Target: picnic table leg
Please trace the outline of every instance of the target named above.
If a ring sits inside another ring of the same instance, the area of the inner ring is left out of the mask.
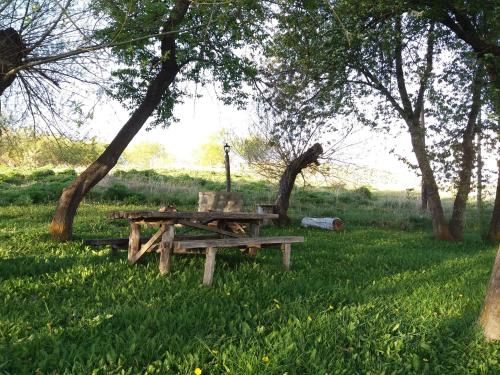
[[[174,225],[165,224],[165,231],[162,235],[159,250],[160,248],[160,257],[159,270],[162,275],[166,274],[170,272],[172,256],[173,246],[173,241],[175,233],[174,232]]]
[[[206,285],[210,286],[211,285],[213,281],[213,277],[215,266],[216,248],[210,247],[206,249],[206,259],[203,280],[203,284]]]
[[[249,226],[250,226],[250,236],[253,237],[258,237],[260,232],[260,226],[258,222],[251,222]],[[248,254],[252,257],[256,257],[258,249],[260,248],[256,247],[249,247],[248,252]]]
[[[133,264],[134,262],[136,253],[139,251],[140,243],[140,225],[133,222],[131,222],[130,225],[130,231],[128,249],[128,260],[129,264]]]
[[[287,272],[290,268],[291,248],[291,244],[287,243],[285,243],[281,245],[283,254],[283,265],[286,271],[287,269]]]

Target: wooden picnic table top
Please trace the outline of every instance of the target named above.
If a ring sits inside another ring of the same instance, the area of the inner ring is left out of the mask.
[[[276,219],[280,216],[276,214],[264,214],[248,212],[225,212],[211,211],[207,212],[191,211],[180,211],[164,212],[154,211],[115,211],[108,213],[107,217],[110,219],[147,220],[145,221],[166,220],[208,220],[255,221],[261,221],[267,219]]]

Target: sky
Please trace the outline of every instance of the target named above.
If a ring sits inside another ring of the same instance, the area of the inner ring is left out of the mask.
[[[203,97],[195,99],[188,99],[182,104],[177,105],[174,112],[179,121],[173,124],[167,129],[160,128],[147,131],[145,125],[134,139],[131,144],[147,141],[157,142],[163,145],[168,153],[174,156],[179,165],[194,166],[198,148],[213,134],[223,129],[231,129],[239,135],[245,135],[250,124],[255,117],[250,109],[244,110],[239,110],[234,107],[225,105],[219,101],[213,89],[204,88],[197,90]],[[367,129],[360,129],[349,142],[357,144],[344,152],[342,159],[347,163],[365,168],[369,171],[363,171],[344,181],[351,186],[368,184],[375,188],[389,190],[403,190],[409,188],[419,188],[420,181],[414,172],[409,171],[407,167],[393,155],[389,154],[390,149],[397,146],[398,150],[408,156],[412,156],[411,147],[408,136],[404,134],[396,139],[390,136],[372,132]],[[95,115],[89,127],[89,135],[94,136],[104,142],[110,142],[128,118],[128,113],[118,102],[107,101],[96,108]],[[222,146],[226,140],[221,138],[221,153]]]

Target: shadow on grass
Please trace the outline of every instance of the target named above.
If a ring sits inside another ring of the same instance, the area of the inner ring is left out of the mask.
[[[108,262],[118,261],[119,259],[113,256],[109,256],[105,257],[101,256],[94,256],[90,255],[85,257],[77,256],[68,256],[60,257],[52,256],[43,258],[31,256],[24,256],[13,258],[0,259],[0,280],[6,280],[11,278],[24,277],[36,277],[41,275],[54,273],[71,268],[78,264],[78,265],[89,266],[102,264]]]

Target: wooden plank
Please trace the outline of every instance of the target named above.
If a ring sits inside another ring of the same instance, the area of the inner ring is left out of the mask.
[[[82,240],[84,245],[96,247],[101,246],[105,246],[109,245],[114,249],[127,249],[129,242],[129,237],[122,237],[118,238],[113,238],[91,239]],[[178,241],[189,240],[214,239],[220,238],[218,234],[199,234],[201,235],[176,234],[174,240]],[[140,244],[143,245],[147,243],[150,240],[151,236],[140,236]]]
[[[123,219],[138,220],[136,221],[147,219],[147,221],[158,220],[180,220],[184,219],[193,220],[200,220],[204,221],[209,220],[223,220],[241,222],[251,221],[255,220],[274,219],[278,218],[278,214],[262,214],[247,212],[189,212],[185,211],[171,212],[147,211],[116,211],[108,213],[107,217],[110,219]]]
[[[135,256],[138,251],[139,251],[140,241],[140,227],[138,224],[134,223],[130,223],[130,231],[128,247],[128,262],[131,264],[135,263],[134,262]]]
[[[260,231],[260,223],[258,222],[253,222],[249,224],[250,228],[250,236],[254,238],[259,237]],[[256,257],[259,249],[260,249],[260,246],[253,246],[248,248],[248,253],[250,257]]]
[[[261,237],[253,238],[247,237],[206,240],[178,241],[174,242],[174,247],[178,249],[182,248],[186,249],[191,248],[200,248],[217,247],[217,248],[246,246],[249,247],[259,247],[262,245],[267,245],[287,243],[295,243],[304,242],[304,238],[296,236],[278,236],[276,237]]]
[[[289,243],[284,243],[283,245],[282,243],[283,259],[283,265],[286,271],[290,270],[291,250],[291,244]]]
[[[206,253],[206,258],[204,272],[203,280],[203,284],[208,286],[212,285],[215,266],[216,248],[210,247],[208,247]]]
[[[241,237],[242,235],[232,232],[221,229],[220,228],[206,225],[190,221],[180,220],[179,223],[180,224],[191,227],[205,230],[221,234],[231,237]]]
[[[161,226],[159,230],[150,238],[146,244],[142,245],[142,246],[139,252],[138,251],[134,258],[133,263],[135,263],[139,260],[142,255],[146,253],[157,240],[162,236],[166,229],[166,226]]]
[[[253,237],[259,237],[260,231],[260,224],[257,222],[254,222],[250,223],[250,236]]]
[[[159,268],[160,274],[164,275],[170,272],[172,257],[174,233],[174,226],[170,225],[165,225],[160,244],[160,259]]]

